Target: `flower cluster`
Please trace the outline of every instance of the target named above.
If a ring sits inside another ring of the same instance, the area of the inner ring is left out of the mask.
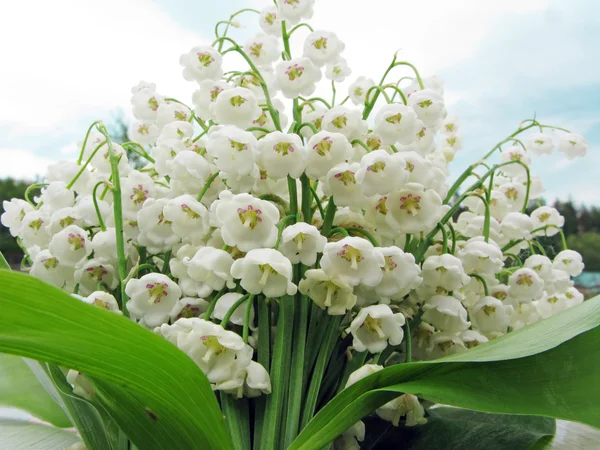
[[[251,397],[271,392],[269,362],[271,328],[278,337],[281,326],[295,330],[293,348],[330,351],[333,347],[321,342],[322,326],[347,347],[347,353],[368,363],[350,375],[343,363],[336,381],[349,385],[387,365],[416,359],[430,359],[462,351],[569,308],[583,300],[570,279],[584,270],[580,254],[566,248],[550,260],[535,237],[559,235],[565,219],[552,207],[526,208],[545,191],[540,179],[530,174],[531,159],[557,150],[572,158],[586,154],[585,139],[564,129],[528,120],[452,183],[448,166],[462,146],[459,120],[445,111],[443,82],[435,76],[423,78],[411,64],[394,58],[380,84],[361,75],[349,85],[347,98],[338,103],[311,96],[323,76],[334,86],[352,73],[342,55],[345,43],[332,31],[316,30],[302,20],[312,17],[313,0],[294,0],[263,9],[258,17],[261,31],[241,45],[222,33],[211,46],[196,46],[179,58],[184,78],[195,85],[190,106],[159,93],[154,83],[141,82],[132,89],[131,143],[115,144],[100,121],[93,124],[83,140],[78,161],[61,161],[49,166],[38,198],[5,202],[2,222],[20,242],[31,274],[96,306],[120,313],[161,335],[185,352],[204,372],[215,390]],[[380,417],[397,425],[403,415],[408,426],[424,422],[424,410],[415,396],[404,395],[376,410]],[[244,57],[246,66],[239,71],[223,71],[224,56],[234,52]],[[306,27],[302,56],[292,57],[288,41]],[[86,396],[90,390],[79,373],[72,373],[69,380]],[[127,152],[135,152],[147,162],[139,170],[128,165]],[[353,442],[365,432],[360,422],[341,438]],[[390,74],[397,67],[411,71],[398,84]],[[292,307],[291,322],[284,322],[286,309]]]

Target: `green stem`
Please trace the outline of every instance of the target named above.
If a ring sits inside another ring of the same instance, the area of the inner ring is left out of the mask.
[[[325,213],[323,224],[321,230],[321,235],[328,236],[334,219],[336,210],[337,208],[333,199],[333,197],[330,197],[327,208],[326,215]]]
[[[66,187],[67,189],[71,189],[74,184],[84,171],[91,161],[92,159],[102,146],[106,144],[108,139],[110,139],[111,138],[107,138],[107,140],[103,141],[95,147],[91,154],[83,165],[74,177],[69,183]],[[111,142],[110,148],[112,149],[112,144]]]
[[[353,145],[353,146],[357,144],[364,148],[367,153],[371,152],[373,150],[367,146],[364,142],[358,139],[355,139],[351,141],[351,145]]]
[[[322,205],[317,193],[315,189],[312,185],[309,185],[311,193],[315,201],[321,215],[322,220],[324,220],[326,215],[325,211]]]
[[[243,331],[242,336],[245,343],[248,344],[249,332],[251,312],[252,312],[254,301],[254,294],[253,294],[249,296],[248,301],[246,308],[243,327]]]
[[[32,191],[36,189],[48,186],[48,183],[38,183],[28,186],[24,194],[24,196],[26,200],[29,204],[35,208],[36,204],[31,200],[30,196]]]
[[[302,27],[305,27],[308,28],[312,33],[314,30],[309,24],[305,23],[300,23],[292,28],[287,34],[288,38],[298,29]]]
[[[288,183],[288,188],[290,200],[290,209],[289,214],[295,216],[298,212],[297,184],[296,180],[288,175],[287,179]]]
[[[469,192],[466,196],[471,196],[479,198],[483,202],[485,209],[484,225],[483,230],[484,241],[489,242],[490,227],[491,223],[491,219],[489,203],[484,196],[473,192]]]
[[[284,51],[286,54],[288,58],[288,60],[291,60],[291,52],[289,42],[289,36],[287,32],[286,25],[286,21],[282,20],[281,24],[282,32],[282,38],[284,45]]]
[[[127,276],[127,259],[125,254],[124,243],[122,202],[119,167],[119,158],[114,150],[111,139],[104,125],[101,123],[97,125],[98,131],[104,135],[108,146],[112,180],[113,206],[118,264],[119,281],[121,292],[121,307],[123,315],[127,317],[129,316],[128,310],[126,309],[127,297],[125,290],[125,286],[123,282]]]
[[[378,242],[370,233],[365,230],[361,228],[353,227],[346,227],[346,230],[349,232],[357,233],[362,235],[368,239],[371,243],[373,246],[378,247],[380,246]]]
[[[520,267],[523,267],[523,263],[520,257],[513,253],[505,252],[503,254],[510,257],[516,261]]]
[[[221,172],[217,171],[209,177],[200,193],[199,194],[197,198],[198,201],[200,202],[210,187],[212,183],[217,177],[220,173]]]
[[[469,275],[470,277],[478,279],[481,283],[484,289],[484,292],[485,296],[489,296],[489,292],[487,283],[483,277],[481,275],[473,273],[470,273]]]
[[[281,242],[282,233],[284,229],[288,223],[295,220],[296,219],[296,215],[294,215],[290,214],[283,218],[278,225],[278,235],[276,243],[274,247],[276,249],[278,249]]]
[[[327,109],[331,109],[332,105],[330,105],[327,101],[320,97],[314,97],[307,99],[303,97],[298,98],[304,102],[301,105],[302,108],[305,104],[309,104],[316,101],[322,103]]]
[[[336,92],[335,83],[332,79],[331,83],[332,91],[332,98],[331,105],[334,106],[335,106]]]
[[[393,84],[389,84],[382,87],[385,89],[391,89],[395,91],[391,99],[391,103],[393,103],[396,94],[399,94],[403,101],[404,105],[407,105],[407,99],[402,90],[397,86]]]
[[[103,181],[99,181],[94,187],[92,191],[92,197],[94,206],[97,216],[99,224],[102,232],[106,231],[106,228],[99,208],[97,196],[97,190],[99,186],[105,184],[105,182]]]
[[[328,234],[328,238],[329,237],[338,233],[342,234],[346,237],[348,237],[350,236],[348,232],[345,228],[339,227],[335,227],[337,228],[333,228]]]
[[[221,322],[221,326],[224,328],[226,327],[231,317],[236,310],[246,301],[248,301],[248,305],[252,305],[251,304],[250,294],[246,294],[239,298],[229,309],[223,318]],[[248,306],[247,309],[251,309]]]
[[[211,320],[211,316],[216,306],[217,302],[227,291],[227,286],[225,285],[213,298],[210,303],[208,308],[204,315],[204,320],[210,321]]]
[[[304,172],[300,177],[301,185],[301,190],[302,196],[301,209],[303,217],[303,221],[310,224],[312,220],[312,199],[313,201],[311,190],[310,181]]]
[[[220,392],[220,401],[225,420],[233,446],[233,450],[250,450],[250,437],[251,433],[250,426],[250,418],[249,399],[245,398],[235,398],[231,395],[224,392]]]
[[[406,353],[405,362],[408,363],[412,361],[412,336],[410,326],[410,321],[406,317],[404,328],[404,336]]]
[[[93,122],[89,127],[86,133],[80,152],[77,162],[78,165],[81,165],[81,162],[83,158],[84,151],[92,129],[97,125],[101,123],[102,122],[98,120],[98,121]]]
[[[303,122],[305,123],[302,123],[296,127],[296,133],[299,134],[301,129],[304,127],[309,127],[316,135],[318,132],[318,131],[314,125],[312,123],[308,122]]]
[[[451,232],[452,244],[450,253],[453,255],[455,254],[456,248],[456,234],[455,229],[451,221],[448,221],[446,225],[447,225]]]
[[[126,149],[130,149],[130,150],[146,159],[152,163],[155,163],[154,157],[153,159],[142,146],[134,142],[128,142],[121,144],[121,146]]]

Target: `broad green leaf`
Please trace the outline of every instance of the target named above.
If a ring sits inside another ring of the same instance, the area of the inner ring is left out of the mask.
[[[72,427],[71,423],[61,408],[56,402],[46,391],[29,368],[23,359],[17,356],[0,354],[0,406],[17,408],[27,412],[33,416],[59,427]]]
[[[461,354],[433,361],[403,364],[389,367],[366,378],[340,393],[317,414],[292,444],[291,449],[319,449],[363,417],[401,393],[410,393],[434,402],[492,413],[537,415],[564,419],[600,427],[600,385],[596,382],[600,368],[600,327],[600,296],[562,313]]]
[[[225,426],[223,417],[209,383],[202,371],[183,353],[170,343],[121,316],[86,304],[39,280],[22,274],[0,271],[0,351],[49,362],[77,370],[87,375],[97,388],[95,399],[138,448],[149,449],[230,449],[232,445]]]
[[[81,441],[74,432],[54,427],[17,420],[0,420],[0,448],[15,450],[21,449],[34,450],[63,450]]]
[[[402,442],[405,450],[425,450],[447,448],[458,450],[484,449],[489,450],[527,450],[541,440],[553,437],[556,429],[555,420],[549,418],[519,415],[492,414],[456,408],[440,407],[429,411],[430,415],[426,424],[421,426],[407,427],[402,425],[395,427],[391,423],[375,417],[365,419],[366,429],[366,437],[361,446],[361,450],[380,450],[394,447],[394,443]]]

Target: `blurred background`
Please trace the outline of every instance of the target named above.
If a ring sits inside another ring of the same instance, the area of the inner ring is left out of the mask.
[[[451,165],[453,177],[461,173],[463,169],[516,129],[520,121],[535,116],[542,122],[565,127],[586,137],[591,147],[587,157],[568,162],[561,154],[535,159],[533,169],[547,187],[543,202],[556,206],[566,219],[565,230],[570,247],[583,253],[587,272],[577,283],[590,292],[600,291],[600,219],[600,33],[600,2],[596,0],[422,0],[418,1],[378,0],[316,0],[319,4],[310,23],[316,28],[335,31],[346,45],[344,55],[353,71],[346,85],[361,74],[378,80],[395,53],[416,65],[423,76],[438,75],[445,81],[447,109],[460,117],[464,147]],[[210,44],[214,38],[214,24],[241,8],[261,8],[270,4],[269,0],[103,0],[31,0],[27,2],[0,2],[0,200],[22,197],[27,185],[42,178],[49,162],[77,157],[77,144],[92,120],[103,119],[117,140],[125,140],[130,116],[130,88],[140,80],[155,82],[160,93],[190,104],[195,85],[182,79],[178,56],[197,44]],[[258,29],[256,14],[247,13],[237,17],[243,27],[229,32],[241,44]],[[20,251],[6,229],[0,227],[0,249],[13,261],[18,261]],[[292,52],[299,55],[305,28],[293,37]],[[342,84],[337,90],[344,97],[347,89]]]

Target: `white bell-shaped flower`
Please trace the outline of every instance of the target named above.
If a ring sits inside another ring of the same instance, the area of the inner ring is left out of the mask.
[[[273,6],[263,8],[260,12],[259,17],[259,24],[261,28],[266,34],[274,36],[281,36],[282,32],[282,28],[281,23],[282,19],[279,15],[278,7]]]
[[[512,306],[505,306],[503,302],[491,296],[484,296],[470,309],[470,317],[473,323],[473,327],[490,339],[506,334],[510,321],[512,310]]]
[[[563,250],[556,255],[553,262],[553,265],[555,269],[563,270],[571,276],[575,277],[581,274],[585,266],[583,262],[581,254],[575,251],[571,250]]]
[[[241,375],[244,383],[240,386],[229,388],[225,383],[220,385],[218,389],[220,389],[239,398],[243,396],[250,398],[254,398],[259,396],[262,394],[271,394],[271,386],[270,377],[266,369],[260,364],[254,361],[250,361],[248,365],[244,367]]]
[[[239,377],[243,380],[242,373],[250,362],[252,358],[253,349],[244,343],[241,336],[231,331],[226,330],[221,326],[199,318],[183,318],[178,320],[172,325],[163,324],[155,330],[187,354],[202,370],[213,385],[221,384]]]
[[[216,216],[221,225],[222,238],[227,245],[236,246],[240,250],[246,252],[256,248],[271,247],[276,243],[278,233],[276,225],[279,220],[279,211],[272,203],[254,197],[248,194],[238,194],[232,196],[227,200],[220,202],[216,208]]]
[[[352,153],[352,147],[345,136],[340,133],[334,133],[326,131],[321,131],[310,138],[306,146],[307,154],[307,161],[306,174],[313,179],[320,179],[326,176],[329,171],[336,165],[346,162],[350,157]]]
[[[367,200],[363,193],[360,185],[357,181],[355,175],[360,167],[359,163],[343,163],[335,166],[327,173],[322,186],[323,193],[331,198],[332,196],[337,206],[361,207]]]
[[[229,289],[235,288],[235,283],[231,274],[231,266],[234,261],[231,255],[223,250],[208,246],[199,249],[192,258],[184,258],[183,262],[187,267],[187,272],[192,279],[206,284],[216,291],[223,289],[226,284]]]
[[[403,314],[399,313],[393,313],[389,306],[385,305],[373,305],[361,309],[351,323],[346,332],[352,334],[353,338],[352,345],[356,351],[360,352],[367,351],[371,353],[377,353],[383,351],[388,345],[398,345],[402,342],[404,335],[402,327],[405,323],[405,318]]]
[[[528,215],[517,212],[510,212],[501,220],[500,226],[501,234],[510,240],[529,239],[531,238],[531,232],[533,228],[533,223],[531,219]]]
[[[489,341],[490,340],[478,331],[474,330],[466,330],[460,334],[460,338],[463,342],[464,346],[469,349]]]
[[[338,60],[338,61],[326,64],[325,71],[325,77],[330,80],[336,82],[343,82],[352,72],[345,59],[341,57]]]
[[[412,93],[408,98],[408,106],[414,109],[419,119],[422,120],[426,127],[436,128],[440,126],[442,122],[447,116],[447,112],[444,104],[442,95],[431,89],[424,89]]]
[[[262,33],[257,33],[257,34],[249,38],[244,45],[244,50],[257,67],[269,66],[277,60],[280,56],[279,39],[275,36]]]
[[[214,80],[219,80],[222,76],[223,72],[222,67],[222,56],[216,49],[210,46],[195,46],[188,52],[180,56],[179,62],[183,69],[183,77],[188,81],[193,81],[200,82],[207,79]]]
[[[528,257],[524,262],[524,267],[534,270],[538,275],[544,282],[551,282],[552,272],[554,267],[551,260],[547,256],[535,254]]]
[[[384,368],[382,365],[370,364],[364,364],[359,368],[351,373],[348,378],[345,388],[347,388],[351,386],[357,382],[377,372],[378,372]]]
[[[201,243],[203,239],[209,231],[208,218],[208,211],[204,205],[199,202],[191,195],[185,194],[172,199],[164,206],[163,211],[166,220],[170,221],[173,232],[184,241],[197,245]]]
[[[416,396],[409,394],[404,394],[389,402],[376,410],[376,414],[381,418],[391,423],[395,426],[398,426],[402,416],[406,417],[405,426],[409,427],[424,424],[428,421],[425,417],[425,411],[423,407]]]
[[[364,422],[360,421],[353,425],[344,432],[333,441],[333,450],[360,450],[360,443],[364,441],[366,429]]]
[[[305,272],[305,278],[300,281],[298,288],[301,293],[309,297],[322,309],[327,309],[328,314],[333,315],[342,315],[346,314],[348,310],[352,309],[356,303],[357,299],[352,287],[337,277],[330,277],[322,269],[311,269]]]
[[[586,155],[589,146],[587,142],[584,137],[577,134],[572,133],[568,133],[560,137],[558,146],[558,150],[563,153],[570,161],[578,157],[582,157]]]
[[[286,295],[292,295],[296,293],[297,289],[296,285],[292,282],[292,266],[289,260],[278,251],[273,249],[265,248],[257,248],[249,251],[244,257],[239,259],[234,262],[231,268],[231,273],[234,278],[239,279],[242,287],[248,292],[252,294],[258,294],[262,293],[266,296],[276,298]]]
[[[293,59],[289,61],[280,61],[275,67],[275,79],[278,90],[280,89],[284,97],[292,99],[298,97],[299,95],[308,96],[312,94],[316,87],[316,82],[320,81],[322,75],[320,69],[314,65],[312,61],[305,57]]]
[[[88,295],[96,290],[99,283],[103,284],[110,290],[114,290],[118,285],[119,281],[114,266],[107,260],[103,258],[94,258],[87,260],[83,260],[75,269],[73,273],[75,283],[79,284],[79,291],[81,295]]]
[[[299,178],[306,166],[306,150],[299,136],[295,134],[287,134],[279,131],[275,131],[268,134],[258,141],[258,154],[256,160],[258,167],[266,172],[269,177],[276,179],[282,179],[290,176],[293,178]]]
[[[216,101],[221,92],[222,92],[233,87],[226,82],[221,80],[214,80],[209,79],[199,82],[199,88],[192,94],[192,100],[194,107],[194,111],[197,116],[203,120],[207,120],[216,119],[211,109],[211,107]]]
[[[171,271],[171,275],[178,280],[178,284],[182,290],[183,295],[195,297],[207,297],[214,290],[209,285],[201,281],[195,279],[190,276],[188,272],[188,265],[185,263],[196,254],[198,250],[198,247],[188,244],[184,244],[179,247],[172,258],[169,261],[169,267]],[[177,307],[177,312],[171,311],[171,318],[182,310]]]
[[[563,270],[552,268],[552,274],[549,282],[544,281],[544,289],[548,292],[562,294],[564,293],[574,285],[569,274]]]
[[[364,155],[360,161],[360,167],[356,172],[356,181],[361,186],[363,193],[367,196],[378,195],[385,195],[391,192],[399,189],[407,183],[409,175],[407,168],[406,163],[401,154],[395,154],[391,155],[383,149],[373,151]]]
[[[74,205],[75,198],[75,194],[71,189],[67,189],[65,181],[55,181],[50,183],[45,187],[41,189],[40,200],[44,205],[45,209],[50,210],[55,210]]]
[[[138,238],[139,244],[146,247],[149,252],[154,254],[169,250],[181,239],[173,232],[172,222],[165,217],[164,213],[164,209],[170,201],[164,198],[158,199],[149,198],[144,203],[142,207],[137,214],[137,220],[140,231]]]
[[[519,329],[536,322],[540,320],[541,318],[536,305],[536,302],[532,302],[528,303],[523,303],[519,304],[514,313],[511,317],[511,321],[510,326],[513,330]]]
[[[467,348],[462,340],[460,336],[462,333],[458,334],[445,332],[439,332],[441,333],[436,333],[431,337],[429,347],[427,350],[428,354],[428,359],[437,359],[446,356],[467,351]]]
[[[437,329],[445,332],[456,333],[464,331],[469,328],[470,324],[467,311],[458,299],[452,296],[442,295],[434,295],[423,304],[423,310],[425,311],[422,316],[422,320],[432,325]]]
[[[360,76],[349,86],[348,91],[348,95],[353,103],[358,106],[364,106],[367,100],[367,94],[370,88],[376,85],[376,84],[372,79]],[[371,95],[368,97],[372,98]]]
[[[541,279],[536,271],[525,267],[515,271],[509,278],[510,295],[521,303],[528,303],[538,298],[542,295],[544,287],[544,281]]]
[[[406,253],[398,247],[394,246],[378,248],[385,258],[385,264],[382,268],[383,273],[383,277],[380,283],[375,286],[375,293],[384,298],[398,300],[405,296],[411,291],[419,286],[423,280],[420,275],[421,271],[420,267],[416,264],[414,256],[410,253]]]
[[[150,145],[154,145],[158,137],[160,131],[156,124],[152,123],[136,122],[132,122],[129,126],[127,134],[130,140],[139,144],[143,146]]]
[[[533,224],[533,229],[535,230],[539,228],[546,227],[545,230],[539,230],[534,233],[535,236],[555,236],[563,226],[565,221],[565,219],[554,207],[543,206],[538,208],[531,213],[531,217]]]
[[[257,141],[253,134],[242,130],[234,126],[226,126],[211,133],[207,142],[206,147],[208,153],[214,160],[215,165],[220,169],[230,174],[242,175],[251,173],[255,160],[255,154],[257,151]]]
[[[527,167],[531,167],[531,158],[526,150],[519,146],[514,145],[507,148],[500,153],[500,163],[507,163],[511,161],[520,161]],[[523,179],[527,177],[527,172],[521,164],[513,163],[502,166],[500,170],[508,176]]]
[[[189,107],[178,102],[168,100],[161,104],[157,112],[156,122],[157,126],[161,129],[174,122],[188,122],[191,118],[192,112]]]
[[[567,304],[567,308],[569,308],[577,305],[583,302],[584,300],[584,295],[578,289],[574,287],[571,287],[566,290],[564,294],[567,300],[566,299]]]
[[[321,235],[318,229],[314,226],[304,222],[299,222],[283,229],[281,237],[280,252],[289,259],[292,264],[296,264],[301,263],[307,266],[311,266],[315,264],[317,257],[317,253],[322,253],[327,241],[325,237]]]
[[[537,156],[549,155],[553,153],[554,148],[554,144],[551,136],[540,132],[536,132],[531,134],[528,139],[527,144],[527,151],[534,155]]]
[[[388,104],[379,109],[375,117],[375,122],[374,131],[382,140],[386,144],[394,144],[398,142],[402,144],[410,144],[415,139],[415,135],[418,131],[417,126],[417,114],[412,108],[402,104]],[[371,92],[370,96],[374,95]]]
[[[454,115],[448,115],[444,120],[442,124],[441,130],[444,134],[451,135],[456,134],[460,127],[460,121],[458,117]]]
[[[89,188],[89,184],[92,178],[90,171],[87,168],[81,171],[82,167],[74,161],[58,161],[48,166],[45,177],[46,182],[50,183],[56,181],[61,181],[68,185],[77,175],[78,177],[71,189],[78,194],[84,194]]]
[[[205,299],[192,297],[182,297],[171,311],[170,316],[171,323],[179,319],[184,318],[200,317],[202,315],[207,311],[210,304]]]
[[[258,102],[252,91],[243,87],[235,87],[221,92],[217,97],[216,101],[210,106],[210,111],[218,124],[233,125],[238,127],[244,129],[252,125],[253,121],[257,119],[262,113],[262,109],[258,106]]]
[[[340,106],[335,106],[325,113],[322,119],[321,126],[322,129],[330,132],[340,133],[347,137],[349,141],[363,136],[367,134],[368,128],[367,122],[363,120],[361,111],[357,109],[339,105]]]
[[[493,276],[501,271],[504,265],[502,251],[494,241],[486,242],[480,237],[476,237],[468,240],[457,255],[462,262],[465,272]]]
[[[547,318],[564,310],[568,308],[567,297],[563,294],[555,293],[549,294],[545,293],[540,299],[533,302],[541,318]]]
[[[122,206],[123,215],[130,219],[135,219],[139,210],[147,199],[156,197],[156,191],[154,182],[150,176],[145,173],[136,170],[132,170],[127,177],[121,180]]]
[[[133,317],[139,320],[143,320],[148,327],[156,327],[167,321],[170,313],[180,298],[182,293],[180,287],[167,276],[159,273],[150,273],[143,276],[139,279],[134,278],[129,281],[124,289],[129,298],[126,307]]]
[[[59,288],[70,289],[74,286],[74,282],[73,267],[70,265],[61,264],[57,258],[53,256],[49,250],[42,250],[36,254],[29,272],[31,275]]]
[[[157,111],[160,105],[164,102],[164,98],[156,92],[156,85],[153,83],[149,83],[141,81],[138,85],[132,87],[131,90],[132,95],[131,99],[132,111],[134,117],[139,121],[153,123],[156,119]]]
[[[445,254],[437,256],[430,256],[423,262],[422,271],[423,283],[429,286],[441,288],[448,292],[453,291],[457,291],[463,286],[470,282],[470,277],[466,274],[460,259],[450,254]]]
[[[120,311],[118,303],[114,296],[104,291],[97,291],[93,292],[85,298],[85,302],[92,305],[97,307],[103,309],[122,315],[122,312]]]
[[[375,286],[383,279],[383,271],[381,270],[385,265],[385,259],[382,253],[367,240],[359,237],[346,237],[341,240],[336,242],[330,242],[325,245],[323,252],[323,256],[320,263],[323,270],[326,274],[333,277],[337,277],[348,284],[354,286],[361,283],[367,286]]]
[[[400,190],[392,192],[387,198],[387,207],[389,212],[386,217],[391,226],[403,233],[417,233],[429,231],[435,227],[447,209],[447,206],[442,206],[442,201],[438,193],[431,189],[425,189],[422,184],[414,183],[408,183]]]
[[[311,60],[315,65],[320,67],[328,63],[333,63],[339,60],[341,53],[345,47],[344,43],[340,40],[336,34],[332,32],[321,30],[314,30],[305,38],[303,49],[303,55]]]
[[[293,24],[298,22],[303,19],[308,19],[312,18],[314,11],[313,9],[315,0],[284,0],[278,3],[278,11],[281,19]]]
[[[8,228],[12,236],[14,237],[18,236],[23,224],[23,220],[27,214],[33,212],[34,208],[29,203],[24,200],[15,198],[9,201],[4,200],[2,205],[4,211],[0,218],[2,225]]]
[[[80,372],[70,369],[67,373],[66,377],[66,381],[71,385],[73,389],[73,393],[89,401],[93,401],[95,394],[95,388],[93,384]]]
[[[76,265],[80,261],[88,256],[92,251],[87,232],[81,228],[75,225],[70,225],[65,228],[53,236],[49,244],[49,249],[53,256],[59,259],[62,264],[72,266]]]

